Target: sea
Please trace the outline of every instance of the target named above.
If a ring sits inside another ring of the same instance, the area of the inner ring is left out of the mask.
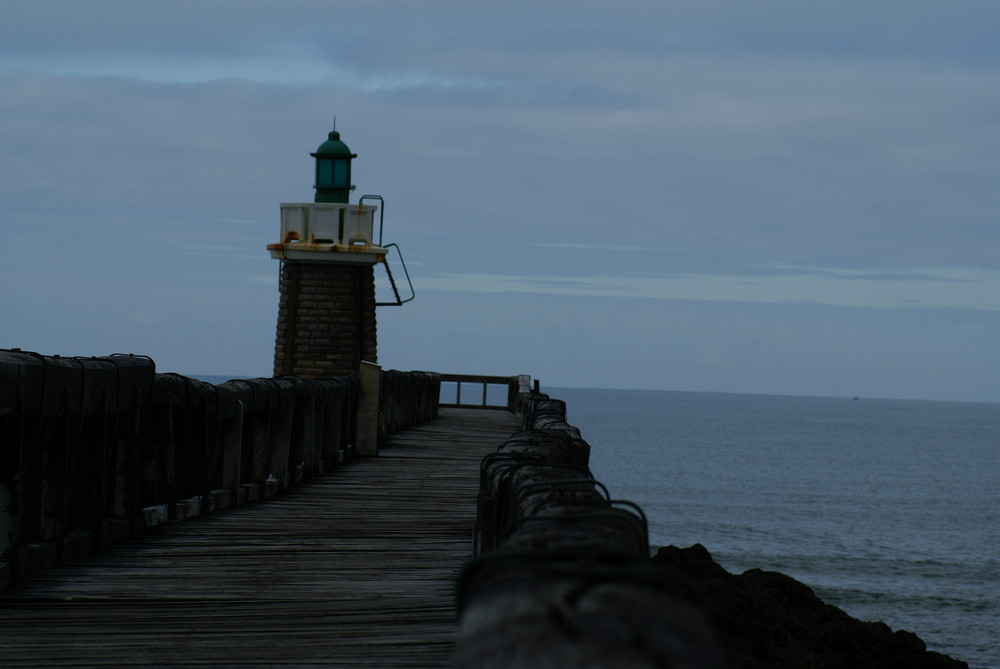
[[[877,621],[918,634],[930,648],[966,662],[974,669],[1000,669],[1000,404],[654,391],[543,388],[550,396],[567,401],[568,422],[578,427],[591,446],[591,469],[616,498],[636,501],[646,511],[653,546],[703,544],[727,570],[737,574],[751,567],[782,572],[810,586],[819,597],[859,619]]]

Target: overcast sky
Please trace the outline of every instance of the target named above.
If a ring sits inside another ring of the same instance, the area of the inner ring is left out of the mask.
[[[271,375],[279,267],[264,248],[279,238],[278,203],[312,200],[312,153],[334,124],[354,153],[355,196],[376,192],[385,198],[385,239],[401,246],[418,295],[411,304],[379,308],[379,361],[387,368],[533,376],[545,385],[987,401],[1000,402],[1000,40],[1000,2],[980,1],[727,0],[571,2],[205,0],[143,1],[11,0],[0,11],[0,220],[4,240],[1,345],[59,355],[147,354],[161,371],[242,376]]]

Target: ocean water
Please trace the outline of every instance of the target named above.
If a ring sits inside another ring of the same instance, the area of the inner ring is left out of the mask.
[[[567,402],[569,420],[592,446],[591,469],[616,497],[637,501],[647,512],[653,545],[703,543],[721,565],[736,574],[752,567],[783,572],[809,585],[822,599],[863,620],[882,620],[893,628],[916,632],[931,648],[967,662],[975,669],[1000,669],[1000,404],[552,388],[544,391]]]

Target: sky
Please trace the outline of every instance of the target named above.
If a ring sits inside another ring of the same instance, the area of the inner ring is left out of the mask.
[[[272,373],[279,268],[264,247],[279,240],[279,203],[312,201],[313,152],[335,124],[354,153],[354,193],[384,196],[384,239],[401,248],[417,297],[404,306],[379,308],[379,361],[385,368],[478,374],[530,374],[547,387],[589,387],[1000,402],[1000,40],[1000,4],[992,0],[766,0],[552,1],[546,2],[235,0],[10,0],[0,10],[0,223],[3,239],[0,346],[61,355],[144,354],[156,359],[158,370],[194,375],[268,376]]]

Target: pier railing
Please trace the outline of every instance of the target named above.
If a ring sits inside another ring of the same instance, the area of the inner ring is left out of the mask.
[[[157,525],[266,497],[359,454],[377,455],[380,439],[397,430],[434,419],[440,405],[518,410],[522,427],[481,460],[472,560],[465,565],[456,590],[460,628],[453,667],[485,669],[523,665],[526,657],[537,667],[583,666],[596,657],[615,658],[615,666],[723,666],[705,611],[693,606],[675,580],[650,569],[646,516],[634,503],[614,499],[589,470],[590,447],[577,428],[566,422],[566,404],[529,388],[529,378],[386,371],[366,362],[357,376],[309,380],[288,377],[229,381],[218,386],[175,374],[158,374],[152,359],[133,355],[96,358],[62,358],[0,349],[0,589],[38,569],[67,563]],[[441,384],[455,384],[455,403],[440,403]],[[462,400],[461,385],[478,386],[474,402]],[[490,387],[495,385],[506,404],[490,399]]]
[[[377,455],[377,443],[395,431],[436,418],[440,383],[437,373],[374,370],[374,383],[352,376],[307,380],[290,377],[233,380],[217,385],[176,374],[157,373],[152,358],[130,355],[82,358],[51,356],[16,350],[0,350],[0,589],[33,571],[69,562],[164,523],[268,497],[296,483],[329,470],[357,455]]]
[[[441,392],[439,406],[461,408],[483,408],[516,411],[519,395],[529,392],[530,377],[527,375],[501,376],[457,374],[440,374]]]
[[[692,667],[719,669],[725,665],[705,610],[698,606],[689,586],[679,585],[675,578],[651,569],[646,515],[635,503],[612,498],[607,488],[595,479],[589,468],[590,447],[577,428],[566,422],[566,403],[535,391],[518,396],[522,428],[481,461],[474,541],[474,558],[463,567],[456,593],[460,626],[453,666],[457,669],[497,669],[528,664],[538,669],[583,666],[632,667]]]

